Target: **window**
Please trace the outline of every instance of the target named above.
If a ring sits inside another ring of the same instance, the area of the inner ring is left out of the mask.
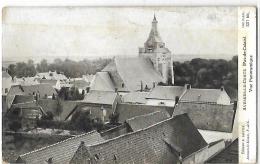
[[[122,83],[122,87],[123,89],[125,85],[123,84],[125,83]]]
[[[5,88],[5,93],[8,93],[8,88]]]

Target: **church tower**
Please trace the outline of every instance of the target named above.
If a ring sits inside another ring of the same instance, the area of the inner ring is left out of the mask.
[[[172,57],[171,53],[169,49],[165,47],[165,43],[162,40],[159,34],[157,27],[158,22],[155,15],[154,16],[152,23],[152,27],[148,38],[144,44],[144,46],[143,48],[139,48],[139,56],[149,58],[152,62],[154,66],[155,69],[160,73],[163,78],[163,83],[168,84],[169,82],[169,74],[171,74],[172,78],[172,84],[174,84],[174,75],[173,68]]]

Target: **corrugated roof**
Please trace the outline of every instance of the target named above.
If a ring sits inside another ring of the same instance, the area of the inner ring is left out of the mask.
[[[93,131],[91,132],[76,136],[54,144],[25,154],[18,156],[21,158],[17,160],[22,160],[27,163],[34,164],[40,164],[45,163],[51,158],[52,158],[52,162],[58,164],[69,163],[69,162],[78,148],[82,140],[86,145],[90,145],[99,143],[105,140],[100,136],[99,132]]]
[[[148,127],[164,120],[165,120],[171,116],[168,113],[164,112],[157,111],[155,112],[144,115],[134,117],[127,120],[126,119],[126,123],[130,126],[133,131],[135,131],[147,128]]]
[[[181,101],[195,101],[208,102],[217,103],[217,101],[222,91],[219,89],[202,89],[190,88],[192,89],[188,89],[181,99]]]
[[[94,162],[99,163],[154,163],[161,163],[168,164],[177,162],[178,158],[171,150],[171,148],[165,143],[164,138],[172,145],[176,145],[182,150],[181,153],[182,159],[197,151],[207,146],[207,144],[196,128],[194,126],[188,116],[184,114],[166,120],[141,130],[117,137],[95,145],[90,146],[84,151],[88,151],[89,159]],[[83,161],[76,161],[80,158],[74,158],[70,163],[79,163]]]
[[[184,102],[180,102],[175,106],[174,110],[173,115],[184,114],[182,113],[187,113],[195,125],[198,129],[207,130],[219,131],[226,132],[232,132],[234,119],[236,111],[234,109],[234,104],[228,105],[212,104],[204,103]]]
[[[158,111],[165,112],[171,115],[173,111],[173,107],[159,106],[142,105],[132,104],[125,104],[121,103],[123,104],[117,104],[116,111],[119,115],[119,122],[123,122],[128,119],[138,116],[147,114],[152,113]]]
[[[141,104],[145,104],[147,102],[146,98],[149,94],[149,92],[132,92],[128,93],[122,96],[122,101],[125,103],[130,103]]]
[[[175,100],[176,96],[178,96],[180,98],[181,95],[185,92],[185,88],[181,86],[156,86],[149,94],[146,98],[152,99],[169,100]]]
[[[116,65],[118,73],[123,81],[126,88],[130,91],[137,91],[141,89],[141,81],[143,85],[143,89],[147,84],[148,88],[152,88],[154,84],[154,83],[158,83],[163,81],[162,78],[159,73],[155,70],[151,61],[147,58],[138,57],[132,58],[128,58],[116,57],[115,60]]]
[[[97,72],[93,82],[91,85],[90,90],[105,91],[115,91],[115,88],[113,82],[112,82],[108,72]]]
[[[84,99],[83,102],[87,103],[104,104],[112,105],[115,101],[117,96],[118,96],[116,92],[104,91],[99,91],[93,90],[91,91],[87,94],[86,94]]]

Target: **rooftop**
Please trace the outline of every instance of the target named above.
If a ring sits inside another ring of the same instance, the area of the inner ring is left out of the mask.
[[[46,163],[48,160],[52,158],[53,163],[69,163],[70,159],[71,159],[82,141],[87,145],[90,145],[99,143],[105,140],[100,136],[100,134],[95,131],[94,131],[87,133],[70,138],[46,147],[21,155],[19,157],[16,162],[24,162],[32,164]]]
[[[180,86],[156,86],[150,93],[146,98],[151,99],[169,100],[175,100],[175,99],[177,95],[180,99],[180,96],[184,93],[185,89],[184,87]]]

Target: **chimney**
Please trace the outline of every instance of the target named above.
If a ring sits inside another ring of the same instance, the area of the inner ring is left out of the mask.
[[[175,99],[175,106],[177,104],[179,100],[179,96],[176,96]]]
[[[189,90],[187,89],[191,89],[191,85],[190,84],[186,84],[184,85],[185,89]]]
[[[224,91],[224,86],[221,86],[220,90],[223,91]]]
[[[141,86],[140,90],[142,93],[143,89],[143,84],[141,80]]]

